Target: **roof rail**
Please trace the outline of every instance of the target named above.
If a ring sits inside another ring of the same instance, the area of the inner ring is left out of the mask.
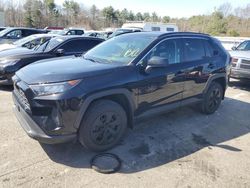
[[[209,37],[211,35],[203,33],[191,32],[172,32],[170,33],[165,33],[161,35],[159,36],[161,37],[168,36],[172,36],[187,35],[194,35],[205,36]]]

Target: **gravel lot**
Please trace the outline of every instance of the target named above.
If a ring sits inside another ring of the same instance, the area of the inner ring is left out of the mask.
[[[207,116],[202,114],[194,107],[187,107],[137,123],[136,129],[129,131],[121,144],[110,152],[117,153],[124,162],[120,172],[109,175],[100,174],[90,168],[89,161],[94,154],[85,150],[78,144],[42,145],[27,136],[17,121],[12,111],[11,87],[0,87],[0,187],[118,187],[229,187],[246,188],[250,186],[250,83],[234,81],[228,89],[226,94],[226,98],[219,109],[215,114]]]

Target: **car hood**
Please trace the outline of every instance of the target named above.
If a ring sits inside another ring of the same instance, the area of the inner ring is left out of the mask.
[[[36,53],[34,52],[36,51],[32,50],[26,48],[20,47],[17,48],[9,49],[1,51],[0,54],[0,58],[2,59],[9,58],[17,56],[31,54]]]
[[[245,58],[246,58],[250,59],[250,51],[231,51],[229,52],[232,57]]]
[[[97,63],[84,59],[81,57],[73,57],[69,58],[58,58],[52,59],[45,61],[45,60],[31,64],[19,70],[16,74],[19,78],[28,84],[51,83],[77,79],[82,79],[86,77],[94,76],[102,74],[107,74],[111,72],[116,68],[122,65],[113,64]]]
[[[0,51],[7,50],[8,49],[12,49],[16,47],[16,45],[10,44],[0,44]]]

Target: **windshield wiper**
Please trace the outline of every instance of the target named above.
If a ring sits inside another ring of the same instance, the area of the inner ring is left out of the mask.
[[[90,61],[95,63],[99,63],[99,62],[92,58],[87,58],[83,56],[83,58]]]

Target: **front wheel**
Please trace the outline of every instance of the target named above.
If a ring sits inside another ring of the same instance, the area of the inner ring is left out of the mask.
[[[113,101],[109,100],[98,100],[93,103],[89,108],[84,116],[83,120],[80,127],[79,134],[79,140],[81,144],[90,150],[95,151],[103,151],[109,149],[113,147],[120,141],[126,130],[127,126],[127,116],[125,110],[117,103]]]
[[[202,107],[202,112],[206,114],[211,114],[215,112],[219,107],[221,103],[223,96],[223,90],[222,85],[216,82],[212,82],[203,99],[201,109]]]

